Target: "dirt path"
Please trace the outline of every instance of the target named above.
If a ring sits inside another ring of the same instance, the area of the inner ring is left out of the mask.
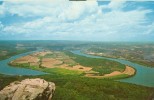
[[[115,76],[119,75],[126,74],[130,76],[135,74],[135,69],[131,67],[127,66],[126,66],[125,70],[123,72],[117,71],[111,72],[113,73],[102,75],[104,76],[99,76],[92,74],[87,74],[84,76],[88,77],[99,78],[106,78]]]

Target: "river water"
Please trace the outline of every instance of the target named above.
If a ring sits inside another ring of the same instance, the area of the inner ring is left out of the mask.
[[[135,75],[129,78],[127,78],[119,80],[118,81],[130,83],[141,85],[150,87],[154,87],[154,68],[148,67],[134,63],[133,63],[129,61],[120,59],[108,58],[104,57],[96,56],[85,54],[78,50],[74,51],[71,51],[72,53],[83,56],[93,58],[101,58],[110,60],[114,61],[127,65],[131,66],[137,70],[135,71],[137,71]]]
[[[43,72],[42,72],[29,69],[22,68],[12,67],[9,65],[8,64],[9,62],[16,59],[29,54],[33,53],[33,51],[31,52],[25,53],[14,56],[13,56],[10,58],[5,60],[1,60],[0,63],[0,72],[1,74],[14,75],[38,75],[47,74]]]
[[[71,51],[72,53],[83,56],[93,58],[101,58],[110,60],[114,61],[127,65],[131,66],[136,69],[137,72],[136,73],[133,77],[128,78],[119,80],[118,81],[130,83],[146,86],[150,87],[154,87],[154,68],[152,68],[144,66],[134,63],[131,62],[126,60],[117,59],[102,57],[96,56],[85,54],[78,50],[74,51]],[[4,60],[0,61],[0,73],[10,75],[37,75],[48,74],[43,72],[42,72],[29,69],[22,68],[12,67],[9,65],[7,64],[11,61],[26,55],[33,53],[34,52],[27,52],[29,53],[18,54],[20,55],[12,56],[11,58]]]

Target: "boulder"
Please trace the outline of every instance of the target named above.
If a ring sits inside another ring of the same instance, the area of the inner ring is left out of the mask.
[[[51,82],[48,82],[42,79],[38,78],[34,79],[27,79],[20,81],[22,82],[16,81],[7,86],[2,90],[0,92],[0,100],[51,100],[52,97],[55,90],[55,84]]]

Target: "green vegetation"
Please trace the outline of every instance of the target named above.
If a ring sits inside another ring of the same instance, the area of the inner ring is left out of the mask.
[[[25,64],[21,64],[11,65],[15,67],[26,68],[40,71],[45,72],[48,74],[52,74],[61,75],[72,75],[77,76],[78,75],[82,75],[82,72],[73,70],[69,70],[60,68],[44,68],[37,66],[31,66],[27,63],[23,63]]]
[[[88,53],[90,52],[95,53],[95,55],[99,56],[103,56],[113,58],[117,58],[124,59],[143,65],[149,67],[154,67],[154,43],[118,43],[114,42],[116,43],[99,43],[91,44],[93,45],[86,47],[88,48],[84,49],[84,52]]]
[[[8,53],[2,54],[4,51],[0,51],[0,60],[3,60],[15,55],[19,54],[30,51],[32,50],[17,50],[13,51],[5,51]]]
[[[36,48],[34,47],[28,47],[27,49],[28,44],[24,42],[20,43],[19,41],[9,41],[11,42],[5,41],[0,41],[0,60],[3,60],[15,55],[30,51],[36,50]]]
[[[91,58],[78,55],[72,53],[68,51],[57,51],[59,52],[55,51],[52,51],[52,54],[48,54],[44,56],[41,56],[41,60],[43,58],[54,58],[59,59],[63,61],[63,64],[66,64],[70,66],[74,64],[75,65],[79,64],[80,65],[87,67],[91,67],[92,69],[93,70],[89,72],[89,73],[93,75],[99,76],[100,75],[112,73],[114,71],[119,71],[123,72],[124,71],[126,66],[122,64],[117,62],[104,59],[98,58]],[[17,67],[26,68],[30,69],[37,70],[49,73],[63,74],[66,75],[64,74],[73,75],[77,75],[84,76],[87,72],[86,73],[79,71],[76,70],[76,71],[60,68],[58,68],[59,64],[58,66],[57,64],[57,68],[48,68],[42,67],[38,65],[39,66],[30,66],[30,64],[28,63],[21,64],[20,62],[20,64],[14,63],[16,64],[12,63],[10,65]],[[112,77],[106,77],[109,79],[119,79],[131,77],[128,75],[122,74],[124,75],[120,75]]]
[[[52,57],[53,58],[57,58],[61,59],[64,63],[69,65],[71,65],[69,66],[78,64],[80,65],[88,67],[91,67],[93,71],[99,72],[100,75],[107,74],[108,74],[114,71],[119,71],[123,72],[125,69],[125,65],[121,64],[117,62],[104,59],[98,58],[91,58],[77,55],[67,51],[64,52],[66,53],[62,52],[58,52],[51,54],[49,54],[41,58],[48,58]],[[36,70],[46,71],[47,70],[44,70],[48,68],[43,68],[41,67],[40,69],[40,66],[36,66],[34,67],[27,63],[28,64],[16,64],[12,66],[16,66],[21,67],[28,68]],[[50,68],[49,69],[50,71]]]
[[[108,77],[108,79],[121,79],[125,78],[130,77],[129,75],[125,74],[120,74],[122,75],[111,76],[113,77]]]
[[[127,42],[122,43],[116,42],[89,42],[71,41],[0,41],[0,60],[5,59],[12,56],[23,52],[35,50],[40,47],[44,49],[55,50],[74,50],[78,49],[82,50],[86,52],[93,52],[97,54],[95,55],[109,57],[113,58],[117,58],[126,59],[133,62],[138,63],[145,66],[154,67],[154,43],[135,43],[131,42],[127,43]]]
[[[18,76],[14,76],[4,75],[0,74],[0,90],[1,90],[6,86],[10,84],[12,82],[17,81],[15,80],[20,80],[24,79],[24,77]]]
[[[110,73],[114,71],[121,71],[121,72],[125,70],[125,65],[121,64],[117,62],[104,59],[98,58],[91,58],[82,56],[76,55],[70,52],[65,52],[66,54],[72,58],[73,58],[73,60],[81,65],[89,67],[92,67],[94,71],[96,71],[100,73],[101,74],[106,74]]]
[[[154,99],[154,88],[150,87],[146,87],[132,84],[115,81],[114,80],[114,79],[118,79],[124,77],[129,77],[126,75],[121,75],[107,79],[100,79],[83,77],[83,73],[82,73],[78,71],[72,71],[64,69],[56,68],[41,68],[38,66],[31,66],[30,68],[29,64],[22,64],[18,65],[17,66],[17,67],[21,67],[47,72],[48,74],[36,76],[16,76],[0,75],[0,90],[9,84],[14,81],[22,80],[28,78],[41,78],[55,83],[56,85],[56,90],[52,100],[152,100],[153,97]],[[12,41],[7,43],[3,42],[0,43],[0,51],[15,52],[13,51],[17,52],[17,48],[16,50],[15,48],[18,42],[19,43],[25,45],[23,46],[18,47],[19,50],[19,47],[22,53],[24,49],[21,50],[21,48],[25,48],[26,52],[28,50],[33,50],[37,48],[35,47],[41,47],[45,49],[60,50],[73,50],[77,48],[84,49],[82,48],[87,49],[93,47],[103,47],[97,44],[101,45],[102,44],[90,43],[73,42],[71,43],[64,42],[42,41],[16,41],[12,42]],[[69,52],[65,52],[65,54],[71,57],[75,62],[88,67],[93,67],[93,70],[97,71],[104,74],[105,73],[110,73],[110,72],[115,70],[122,71],[124,70],[125,66],[119,63],[102,59],[89,58],[81,56],[75,55]],[[105,48],[109,48],[111,49],[110,50],[114,48],[119,48],[123,46],[121,45],[116,45],[111,48],[112,42],[109,46],[109,44],[103,45]],[[53,55],[48,55],[45,57],[53,57]],[[27,49],[24,47],[32,47],[34,48]],[[125,47],[130,48],[132,47],[127,46]],[[2,57],[8,58],[6,56],[6,55]],[[67,56],[63,56],[64,58]],[[118,54],[117,51],[116,54]],[[107,49],[106,52],[108,51]]]
[[[45,79],[45,80],[54,82],[56,85],[56,89],[55,93],[53,97],[53,100],[103,100],[126,100],[124,99],[131,100],[147,100],[153,98],[154,94],[154,88],[150,88],[126,83],[117,82],[110,80],[104,80],[100,79],[88,78],[77,76],[67,75],[49,74],[45,75],[39,76],[12,76],[0,75],[0,89],[7,85],[11,82],[24,79],[27,78],[35,78],[37,77]]]

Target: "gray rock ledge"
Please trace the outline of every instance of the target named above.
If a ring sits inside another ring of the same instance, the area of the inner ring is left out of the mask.
[[[0,92],[0,100],[51,100],[52,97],[55,90],[55,88],[56,88],[54,83],[45,81],[44,79],[37,78],[35,79],[27,79],[20,81],[22,82],[16,81],[7,86],[2,90]]]

